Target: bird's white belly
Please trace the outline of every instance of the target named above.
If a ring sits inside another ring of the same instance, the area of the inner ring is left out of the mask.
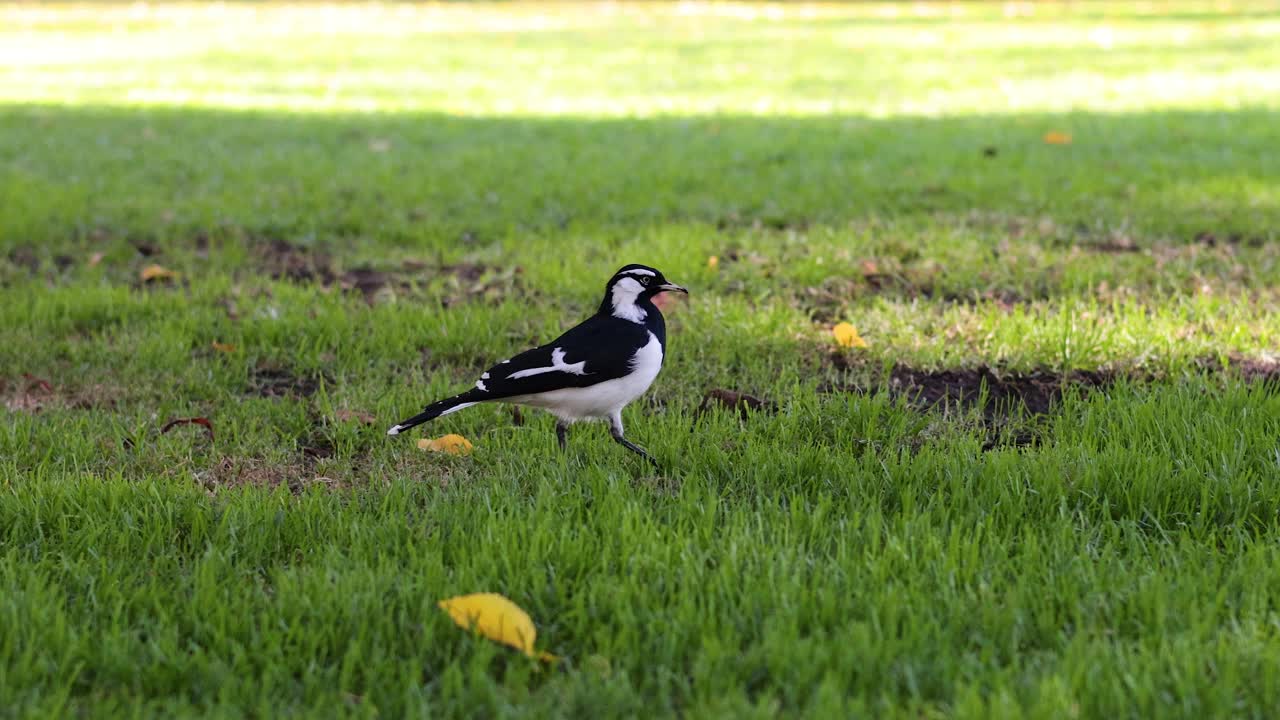
[[[632,360],[632,372],[625,376],[586,387],[564,388],[537,394],[508,398],[510,402],[546,409],[565,421],[606,418],[615,413],[640,396],[649,388],[659,373],[663,360],[662,346],[655,335],[649,333],[649,342],[636,353]]]

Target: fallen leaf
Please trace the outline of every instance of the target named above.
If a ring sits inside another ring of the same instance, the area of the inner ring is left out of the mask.
[[[553,654],[535,651],[536,629],[529,615],[522,609],[504,596],[494,593],[476,593],[439,601],[438,606],[447,612],[455,624],[462,628],[475,631],[489,639],[518,649],[530,657],[550,662],[558,659]]]
[[[851,324],[847,322],[841,322],[833,327],[832,333],[838,345],[847,348],[852,347],[863,348],[867,348],[867,343],[859,334],[856,328]]]
[[[103,252],[94,252],[90,257],[87,263],[88,267],[94,267],[98,265],[103,260],[105,256]]]
[[[1067,145],[1072,143],[1073,139],[1071,134],[1058,131],[1049,131],[1043,136],[1043,140],[1046,144],[1059,145]]]
[[[713,255],[708,257],[707,263],[707,267],[713,270],[718,268],[719,260],[718,256]]]
[[[170,281],[177,277],[177,273],[155,263],[144,268],[140,273],[140,278],[141,282]]]
[[[236,351],[236,345],[232,344],[222,343],[216,341],[212,343],[212,348],[217,351],[225,353],[231,353]]]
[[[341,409],[335,412],[336,419],[344,422],[357,421],[365,425],[371,425],[376,422],[376,418],[371,414],[366,412],[346,409]]]
[[[726,389],[712,389],[706,393],[702,402],[698,409],[698,413],[704,412],[717,404],[727,409],[736,410],[744,418],[748,417],[751,411],[765,412],[772,413],[778,409],[774,403],[748,394]]]
[[[181,418],[172,420],[165,424],[160,430],[160,434],[165,434],[174,427],[185,424],[196,424],[204,427],[211,442],[214,438],[214,430],[211,421],[205,417],[194,417],[190,418]]]
[[[29,373],[23,373],[23,378],[28,382],[31,387],[35,388],[47,393],[51,393],[53,390],[51,383],[47,380],[33,375]]]
[[[433,439],[424,438],[419,440],[417,445],[420,449],[435,452],[443,452],[455,455],[463,455],[470,454],[473,448],[472,443],[463,436],[456,434],[448,434],[439,438]]]

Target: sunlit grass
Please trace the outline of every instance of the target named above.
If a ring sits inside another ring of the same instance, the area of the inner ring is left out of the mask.
[[[7,5],[0,8],[0,101],[189,106],[323,111],[437,111],[462,114],[635,116],[728,113],[811,115],[864,114],[879,116],[1193,108],[1276,107],[1280,93],[1280,18],[1272,2],[1231,5],[1193,2],[1161,5],[1163,15],[1137,4],[1077,4],[1069,11],[1051,4],[866,4],[834,5],[636,4],[284,5],[266,4],[87,6]]]

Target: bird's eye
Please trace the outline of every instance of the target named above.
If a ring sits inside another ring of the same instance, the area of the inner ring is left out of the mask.
[[[650,278],[646,276],[639,277],[639,281],[642,285],[646,286],[650,284]]]

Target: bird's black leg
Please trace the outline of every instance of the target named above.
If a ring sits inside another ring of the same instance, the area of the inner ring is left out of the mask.
[[[567,440],[567,434],[568,424],[560,420],[557,420],[555,425],[557,439],[560,450],[562,451],[566,450]]]
[[[642,456],[652,464],[656,468],[660,467],[657,461],[645,450],[641,447],[625,439],[623,429],[620,413],[613,415],[610,419],[610,429],[612,438],[617,442],[629,450]]]

